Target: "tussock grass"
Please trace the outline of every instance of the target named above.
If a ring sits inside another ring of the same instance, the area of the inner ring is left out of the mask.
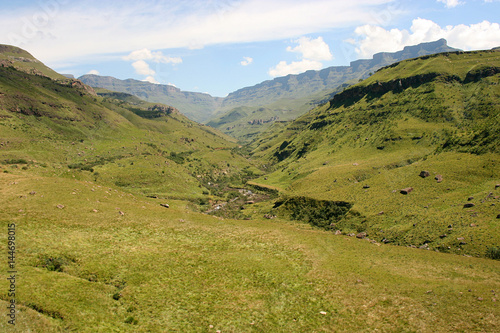
[[[190,212],[183,201],[172,201],[169,210],[159,206],[157,202],[87,181],[19,175],[1,174],[2,225],[15,222],[19,241],[18,250],[18,305],[21,310],[18,320],[33,331],[125,331],[136,332],[174,330],[188,331],[211,331],[210,326],[223,331],[259,331],[294,332],[332,330],[360,331],[377,329],[387,331],[495,331],[499,325],[493,290],[500,289],[498,261],[454,256],[415,249],[375,244],[306,227],[302,224],[276,220],[233,221]],[[59,272],[40,265],[40,258],[65,258]],[[6,281],[1,281],[0,288],[6,290]]]

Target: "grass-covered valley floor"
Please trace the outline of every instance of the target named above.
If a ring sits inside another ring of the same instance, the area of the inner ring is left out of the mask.
[[[20,173],[1,175],[1,197],[3,230],[7,223],[15,223],[17,236],[18,306],[17,329],[26,332],[76,331],[80,332],[113,331],[145,332],[149,331],[250,332],[356,331],[461,332],[498,330],[499,262],[380,244],[340,235],[279,219],[227,220],[191,212],[184,201],[169,201],[170,208],[164,208],[154,199],[147,199],[88,181],[27,175]],[[1,308],[5,319],[7,300],[4,294]],[[9,282],[2,278],[0,288],[7,291]],[[1,320],[2,329],[9,327],[5,320]]]

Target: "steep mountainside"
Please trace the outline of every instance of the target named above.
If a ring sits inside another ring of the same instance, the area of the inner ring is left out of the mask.
[[[256,181],[261,186],[279,188],[285,196],[335,200],[349,203],[353,207],[345,217],[327,227],[346,233],[366,232],[370,238],[402,245],[409,245],[449,252],[479,255],[487,253],[489,247],[500,245],[499,200],[500,180],[497,168],[500,162],[500,137],[494,133],[500,133],[500,51],[456,52],[422,57],[397,63],[381,70],[369,78],[337,95],[328,103],[314,110],[285,126],[281,125],[264,137],[252,144],[254,158],[266,158],[272,166],[270,174]]]
[[[236,146],[232,139],[209,127],[195,123],[170,106],[142,101],[133,96],[110,92],[97,96],[93,89],[76,80],[56,81],[44,75],[26,73],[11,67],[0,67],[0,160],[3,164],[26,170],[32,170],[41,175],[59,176],[96,181],[146,195],[194,200],[206,200],[212,191],[209,183],[215,180],[230,179],[250,170],[257,172],[244,158],[234,154],[233,150]]]
[[[113,91],[128,93],[150,102],[168,104],[178,109],[189,118],[200,123],[209,119],[220,106],[223,98],[213,97],[208,94],[182,91],[175,87],[170,85],[156,84],[132,79],[122,80],[107,76],[89,75],[85,75],[78,78],[84,83],[95,88],[104,88]]]
[[[275,121],[286,121],[294,119],[308,111],[315,106],[327,101],[334,95],[347,86],[367,77],[372,73],[384,66],[403,60],[420,56],[444,52],[458,51],[448,46],[446,40],[442,39],[434,42],[405,47],[402,51],[391,53],[379,53],[374,55],[372,59],[354,61],[348,66],[331,67],[318,71],[310,71],[297,75],[290,75],[263,82],[257,85],[241,89],[228,95],[222,103],[222,108],[227,112],[209,121],[208,124],[244,141],[250,140],[267,128]]]

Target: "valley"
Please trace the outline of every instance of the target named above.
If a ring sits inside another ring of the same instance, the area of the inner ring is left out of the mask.
[[[106,79],[115,86],[93,88],[81,81],[60,76],[26,51],[10,46],[0,46],[0,215],[2,244],[8,244],[8,225],[16,225],[16,329],[21,332],[137,332],[166,331],[189,332],[283,332],[364,331],[403,332],[494,332],[500,330],[500,179],[498,171],[500,160],[500,50],[465,52],[449,48],[443,40],[430,46],[442,48],[434,55],[422,46],[397,54],[380,54],[388,63],[377,62],[377,68],[362,61],[356,64],[367,67],[344,83],[299,94],[291,90],[296,99],[267,95],[270,86],[284,80],[297,80],[316,73],[292,76],[259,85],[253,92],[262,96],[253,100],[242,90],[221,101],[205,96],[189,111],[195,114],[202,108],[228,107],[215,128],[191,120],[181,111],[189,96],[178,90],[169,90],[182,104],[139,99],[123,82]],[[8,331],[9,280],[0,279],[1,331]],[[296,104],[293,113],[276,113],[277,104]],[[221,131],[242,121],[246,124],[241,132]],[[248,116],[258,109],[260,121],[250,125]],[[240,93],[245,102],[230,102]],[[249,128],[263,125],[251,136]]]

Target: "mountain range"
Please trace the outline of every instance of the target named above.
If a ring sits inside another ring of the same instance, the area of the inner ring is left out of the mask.
[[[231,93],[225,98],[213,97],[207,94],[188,92],[184,92],[173,86],[157,84],[130,79],[122,80],[94,75],[86,75],[79,77],[82,82],[96,88],[101,88],[128,93],[149,101],[167,104],[175,107],[191,119],[200,122],[204,122],[246,142],[263,131],[276,120],[287,121],[295,118],[317,105],[327,101],[337,92],[361,79],[368,77],[372,73],[382,67],[402,60],[435,53],[458,51],[448,46],[446,40],[440,39],[438,41],[405,47],[402,51],[391,53],[384,52],[375,54],[372,59],[354,61],[348,66],[336,66],[317,71],[312,70],[298,75],[289,75],[266,81],[250,87],[243,88]]]

